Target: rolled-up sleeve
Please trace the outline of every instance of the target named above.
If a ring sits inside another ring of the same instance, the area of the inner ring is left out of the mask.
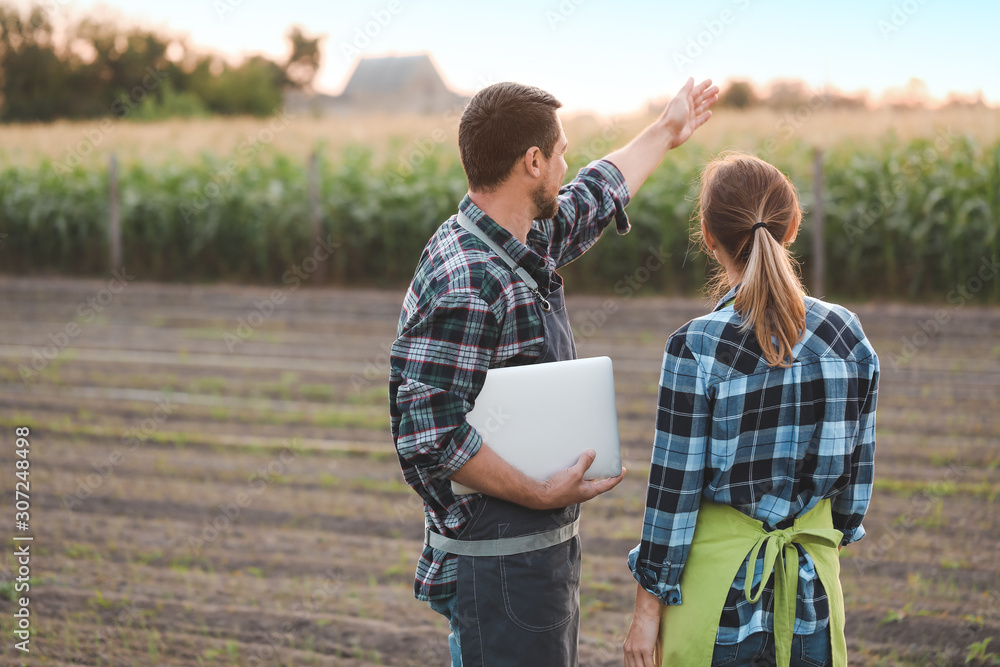
[[[465,419],[482,387],[498,341],[499,329],[496,316],[489,306],[475,291],[462,289],[445,293],[426,316],[399,335],[392,347],[392,363],[398,372],[400,382],[394,405],[400,420],[396,447],[400,457],[431,478],[447,478],[462,467],[479,449],[482,443],[480,435]]]
[[[625,179],[617,167],[609,161],[601,159],[592,162],[582,169],[574,180],[562,187],[558,196],[558,213],[553,219],[536,222],[549,239],[548,251],[559,267],[569,263],[580,256],[595,243],[607,225],[614,219],[618,235],[630,231],[630,225],[624,208],[631,199]]]
[[[859,395],[864,397],[859,414],[858,440],[851,454],[850,480],[846,488],[832,500],[832,515],[834,527],[844,533],[841,545],[846,545],[860,540],[866,534],[862,522],[871,500],[873,487],[877,397],[880,372],[877,355],[871,354],[870,378],[861,378],[859,385]]]
[[[711,417],[711,409],[706,376],[685,340],[683,330],[674,334],[667,343],[660,382],[655,434],[641,543],[629,553],[628,564],[639,584],[667,605],[681,604],[680,577],[691,547],[701,498]]]

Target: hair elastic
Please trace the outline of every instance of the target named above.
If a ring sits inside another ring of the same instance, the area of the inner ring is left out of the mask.
[[[756,222],[751,229],[751,233],[755,232],[757,228],[762,227],[766,228],[767,226],[766,222],[761,221]]]

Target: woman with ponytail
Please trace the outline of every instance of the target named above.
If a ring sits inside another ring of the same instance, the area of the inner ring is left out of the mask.
[[[629,565],[638,583],[633,621],[624,645],[627,666],[713,667],[717,665],[846,665],[843,597],[839,577],[839,549],[865,535],[862,523],[872,491],[878,360],[855,315],[844,307],[804,295],[789,248],[803,218],[794,185],[773,165],[748,154],[727,153],[709,163],[702,174],[699,202],[700,240],[719,265],[709,289],[718,303],[712,312],[684,324],[667,341],[660,382],[656,429],[641,542],[629,555]]]

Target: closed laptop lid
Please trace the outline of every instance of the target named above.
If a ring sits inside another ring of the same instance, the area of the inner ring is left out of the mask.
[[[493,369],[488,371],[484,385],[467,420],[498,455],[529,477],[542,480],[561,469],[573,465],[584,451],[591,448],[598,454],[585,476],[589,479],[615,477],[622,472],[612,362],[607,356]],[[473,489],[452,481],[454,493],[473,493]]]

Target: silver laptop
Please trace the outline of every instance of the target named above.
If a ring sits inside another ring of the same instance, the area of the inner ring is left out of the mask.
[[[573,465],[584,451],[591,448],[598,454],[586,475],[587,479],[613,478],[622,472],[612,364],[609,356],[490,369],[473,410],[467,414],[467,421],[480,432],[485,442],[505,460],[531,478],[542,480],[561,469]],[[457,494],[474,493],[473,489],[452,480],[453,491]]]

